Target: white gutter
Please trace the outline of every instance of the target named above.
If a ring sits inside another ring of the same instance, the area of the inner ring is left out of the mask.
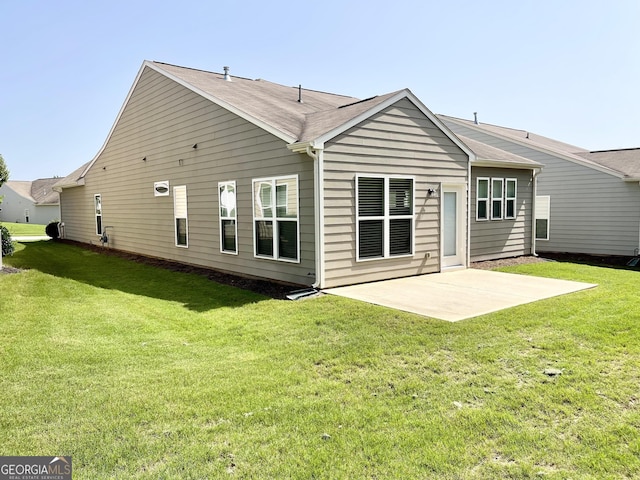
[[[541,172],[543,168],[533,169],[532,181],[533,185],[532,204],[532,212],[531,216],[532,220],[532,224],[531,255],[537,256],[536,249],[536,208],[537,186],[537,182],[538,176]]]
[[[465,268],[470,268],[471,233],[471,216],[472,208],[471,201],[472,177],[472,161],[475,160],[475,153],[469,156],[468,166],[466,188],[467,205],[466,220],[466,252],[466,263]],[[442,208],[442,198],[440,207],[441,211],[441,215],[443,215]]]
[[[324,194],[323,190],[324,182],[324,144],[318,145],[312,142],[301,144],[289,144],[288,147],[291,151],[298,153],[305,153],[314,160],[314,211],[315,233],[315,281],[311,286],[320,289],[324,288],[324,262],[325,256],[324,233]]]

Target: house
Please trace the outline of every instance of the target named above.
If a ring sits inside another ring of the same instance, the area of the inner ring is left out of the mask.
[[[640,243],[640,148],[599,151],[592,151],[538,135],[531,132],[451,117],[438,117],[461,138],[467,138],[492,148],[544,164],[544,171],[538,178],[535,212],[536,233],[535,248],[538,252],[562,252],[601,255],[636,256]]]
[[[59,193],[52,188],[61,179],[55,178],[45,178],[32,181],[7,181],[0,188],[0,198],[4,198],[0,204],[0,221],[22,223],[46,224],[60,219],[60,206]]]
[[[64,238],[234,273],[323,288],[463,268],[469,264],[469,178],[475,154],[408,89],[361,100],[356,98],[232,76],[227,69],[221,74],[145,60],[105,142],[95,158],[59,182]],[[531,195],[530,176],[537,163],[496,152],[496,158],[477,168],[516,166],[530,173],[517,187]],[[520,209],[511,197],[503,200],[504,209]],[[507,167],[505,179],[518,177]]]

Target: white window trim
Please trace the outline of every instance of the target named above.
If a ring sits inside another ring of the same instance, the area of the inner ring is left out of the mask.
[[[181,248],[188,248],[189,242],[189,231],[188,208],[188,200],[187,189],[186,185],[173,186],[174,219],[174,236],[175,246]],[[184,189],[185,201],[185,217],[180,216],[179,218],[176,214],[176,191],[180,190]],[[180,218],[184,218],[185,220],[186,240],[186,244],[183,245],[178,243],[178,231],[177,224],[176,220]]]
[[[415,248],[415,177],[411,176],[401,175],[369,174],[356,174],[355,180],[356,210],[356,262],[363,262],[410,257],[414,256]],[[384,216],[365,216],[361,217],[359,214],[359,178],[384,178]],[[372,257],[360,258],[359,251],[360,239],[360,219],[365,220],[383,220],[383,257]],[[389,210],[389,179],[408,179],[412,180],[412,203],[411,208],[412,214],[406,215],[390,215]],[[390,255],[390,246],[389,235],[390,221],[393,219],[411,219],[411,252],[406,254],[394,255]]]
[[[504,219],[517,219],[517,178],[506,178],[503,186],[504,192],[504,203],[503,205]],[[509,198],[508,193],[508,186],[509,182],[514,182],[515,186],[514,189],[514,196]],[[509,201],[513,201],[514,206],[513,211],[513,216],[508,216],[508,209],[507,205]]]
[[[238,231],[237,208],[237,193],[236,180],[232,181],[223,181],[218,183],[218,194],[219,206],[218,210],[220,237],[220,252],[225,254],[234,255],[238,255]],[[225,186],[232,186],[234,194],[236,198],[236,204],[234,208],[234,216],[224,216],[221,214],[222,206],[222,202],[220,189]],[[234,220],[235,251],[224,249],[224,236],[223,221],[225,220]]]
[[[102,221],[102,209],[103,211],[102,203],[101,194],[94,194],[94,214],[95,218],[94,219],[96,235],[101,236],[104,230],[103,224]],[[96,199],[100,198],[100,213],[97,212],[96,203]],[[101,230],[102,231],[98,232],[98,225],[97,218],[100,217],[100,222]]]
[[[548,241],[550,238],[550,195],[542,195],[536,196],[535,209],[534,220],[535,236],[535,240]],[[546,237],[537,237],[537,219],[543,220],[547,220]]]
[[[504,217],[504,187],[505,183],[504,178],[491,177],[491,185],[490,208],[490,216],[491,220],[502,220]],[[500,196],[496,197],[494,194],[494,181],[499,181],[501,186],[500,191]],[[494,213],[494,202],[500,201],[500,215],[495,217]]]
[[[490,218],[491,198],[491,179],[488,177],[478,177],[476,183],[476,221],[488,221],[491,217]],[[479,187],[480,181],[487,181],[487,197],[479,197],[480,188]],[[479,215],[479,210],[478,206],[480,201],[486,201],[486,217],[480,218]]]
[[[289,175],[252,179],[252,199],[253,221],[253,234],[254,256],[256,258],[288,263],[300,263],[300,207],[300,189],[299,178],[297,174]],[[296,179],[296,211],[297,213],[295,218],[286,218],[277,216],[277,198],[276,185],[279,180],[285,180],[288,179]],[[296,222],[297,226],[296,233],[296,259],[287,258],[279,256],[278,233],[278,221],[287,221]],[[273,256],[261,255],[257,253],[256,230],[256,221],[272,221],[273,243]],[[259,183],[267,183],[271,184],[271,203],[272,217],[256,217],[255,185]]]

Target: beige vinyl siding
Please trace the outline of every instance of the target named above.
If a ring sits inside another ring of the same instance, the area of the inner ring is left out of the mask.
[[[454,132],[462,134],[470,138],[542,163],[544,167],[538,178],[537,195],[550,195],[549,240],[536,240],[536,251],[582,253],[601,255],[633,255],[640,242],[640,188],[637,182],[627,182],[615,176],[563,158],[461,126],[452,123],[448,123]]]
[[[533,183],[531,170],[505,169],[472,166],[470,232],[470,261],[476,261],[510,257],[531,254],[532,236],[532,207]],[[490,179],[495,178],[508,179],[516,178],[517,182],[517,195],[515,204],[516,218],[512,219],[476,221],[477,177]]]
[[[468,156],[419,110],[406,98],[346,132],[327,144],[324,152],[325,246],[325,287],[366,282],[390,278],[436,272],[440,270],[440,195],[428,196],[426,191],[431,188],[439,192],[442,183],[467,183],[468,167]],[[414,177],[415,205],[414,215],[415,246],[413,255],[394,258],[356,261],[356,174],[378,174]]]
[[[98,241],[93,218],[93,194],[101,193],[103,208],[103,225],[114,227],[109,230],[110,248],[248,275],[307,285],[314,281],[315,262],[313,196],[313,162],[308,156],[291,153],[283,141],[152,70],[145,69],[103,151],[85,178],[85,186],[67,189],[63,193],[63,220],[67,219],[66,238],[94,244]],[[300,263],[288,263],[254,257],[253,236],[252,179],[288,175],[298,175],[300,204]],[[238,255],[227,255],[220,252],[218,181],[236,181],[238,236]],[[154,196],[154,182],[168,180],[170,191],[177,185],[186,185],[188,208],[188,248],[176,248],[174,234],[173,193],[168,196]]]

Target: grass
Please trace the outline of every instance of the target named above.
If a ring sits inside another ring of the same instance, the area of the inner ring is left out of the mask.
[[[1,222],[2,225],[6,227],[12,236],[45,236],[45,225],[34,224],[30,223],[23,223]]]
[[[631,478],[640,476],[640,328],[640,300],[637,294],[638,272],[553,262],[511,267],[507,271],[599,283],[599,287],[452,324],[332,296],[295,302],[274,300],[215,283],[196,275],[171,272],[53,242],[20,244],[15,255],[4,262],[28,271],[0,277],[0,412],[0,451],[8,455],[72,455],[75,479],[325,478],[338,479]],[[563,374],[551,378],[543,373],[548,367],[562,370]]]

